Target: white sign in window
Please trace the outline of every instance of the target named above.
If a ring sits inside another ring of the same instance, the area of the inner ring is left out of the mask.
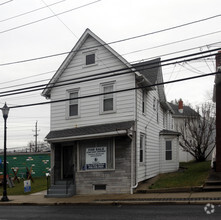
[[[86,168],[87,170],[98,169],[106,169],[107,167],[107,147],[96,147],[92,148],[86,148]]]

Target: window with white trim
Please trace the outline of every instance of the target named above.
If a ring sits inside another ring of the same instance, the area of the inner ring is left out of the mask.
[[[79,142],[79,170],[84,171],[105,170],[115,169],[114,168],[114,162],[114,138],[107,138],[105,139],[87,140]]]
[[[142,163],[144,162],[145,158],[145,135],[141,133],[140,136],[140,153],[139,162]]]
[[[108,113],[115,112],[115,94],[111,93],[111,92],[115,91],[115,82],[111,82],[109,83],[101,84],[101,93],[109,93],[111,94],[106,94],[102,96],[101,97],[101,113]]]
[[[83,52],[83,66],[86,67],[92,66],[97,64],[97,56],[98,50],[91,50],[93,51],[89,51]]]
[[[158,124],[159,122],[159,100],[157,100],[156,103],[156,110],[157,118],[156,116],[157,119]]]
[[[86,55],[85,60],[86,58],[85,63],[87,65],[95,64],[95,53],[90,54]]]
[[[156,110],[156,99],[157,98],[153,97],[153,109]]]
[[[68,117],[78,117],[80,112],[79,111],[80,107],[79,109],[79,99],[77,99],[79,96],[79,89],[75,90],[68,91],[68,95],[71,100],[69,100],[68,109]]]
[[[142,92],[142,113],[145,114],[146,112],[146,90],[143,89]]]
[[[165,159],[168,160],[172,160],[172,141],[171,140],[167,140],[165,144],[166,145],[165,148]]]

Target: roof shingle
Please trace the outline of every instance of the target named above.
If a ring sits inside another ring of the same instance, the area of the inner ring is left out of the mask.
[[[135,121],[127,121],[125,122],[121,122],[109,124],[105,124],[88,126],[74,128],[61,130],[51,131],[49,133],[46,137],[47,140],[59,138],[67,138],[88,135],[106,133],[116,131],[125,130],[129,129],[133,126],[134,122]]]

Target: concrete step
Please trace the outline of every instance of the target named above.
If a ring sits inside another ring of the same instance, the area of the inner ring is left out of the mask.
[[[203,188],[204,191],[221,191],[221,185],[205,185]]]
[[[51,185],[50,189],[66,189],[66,185]],[[75,185],[71,184],[67,186],[69,187],[67,188],[69,188]]]
[[[69,188],[67,192],[66,189],[51,189],[51,187],[48,191],[48,194],[64,194],[69,193],[67,194],[72,193],[74,192],[74,189]]]
[[[205,183],[205,185],[220,185],[221,187],[221,180],[207,180]]]
[[[55,181],[55,185],[66,185],[66,181],[62,180],[58,180],[60,181]]]

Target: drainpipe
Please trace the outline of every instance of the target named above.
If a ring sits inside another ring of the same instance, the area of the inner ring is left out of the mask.
[[[135,124],[133,128],[132,135],[133,133],[131,140],[132,140],[131,145],[131,188],[130,193],[133,194],[133,190],[137,188],[138,184],[136,178],[136,139],[137,123],[137,90],[135,90]],[[135,185],[132,184],[134,184],[133,181],[135,178]],[[136,86],[136,78],[135,80],[135,88]]]
[[[134,176],[136,180],[136,178],[135,175],[136,174],[134,168],[134,162],[133,157],[134,159],[133,154],[133,153],[135,149],[135,132],[133,128],[132,135],[133,136],[128,135],[128,136],[131,140],[131,188],[130,193],[133,194],[133,189],[137,188],[138,184],[137,182],[134,186],[133,184]],[[135,183],[136,181],[135,179]]]

